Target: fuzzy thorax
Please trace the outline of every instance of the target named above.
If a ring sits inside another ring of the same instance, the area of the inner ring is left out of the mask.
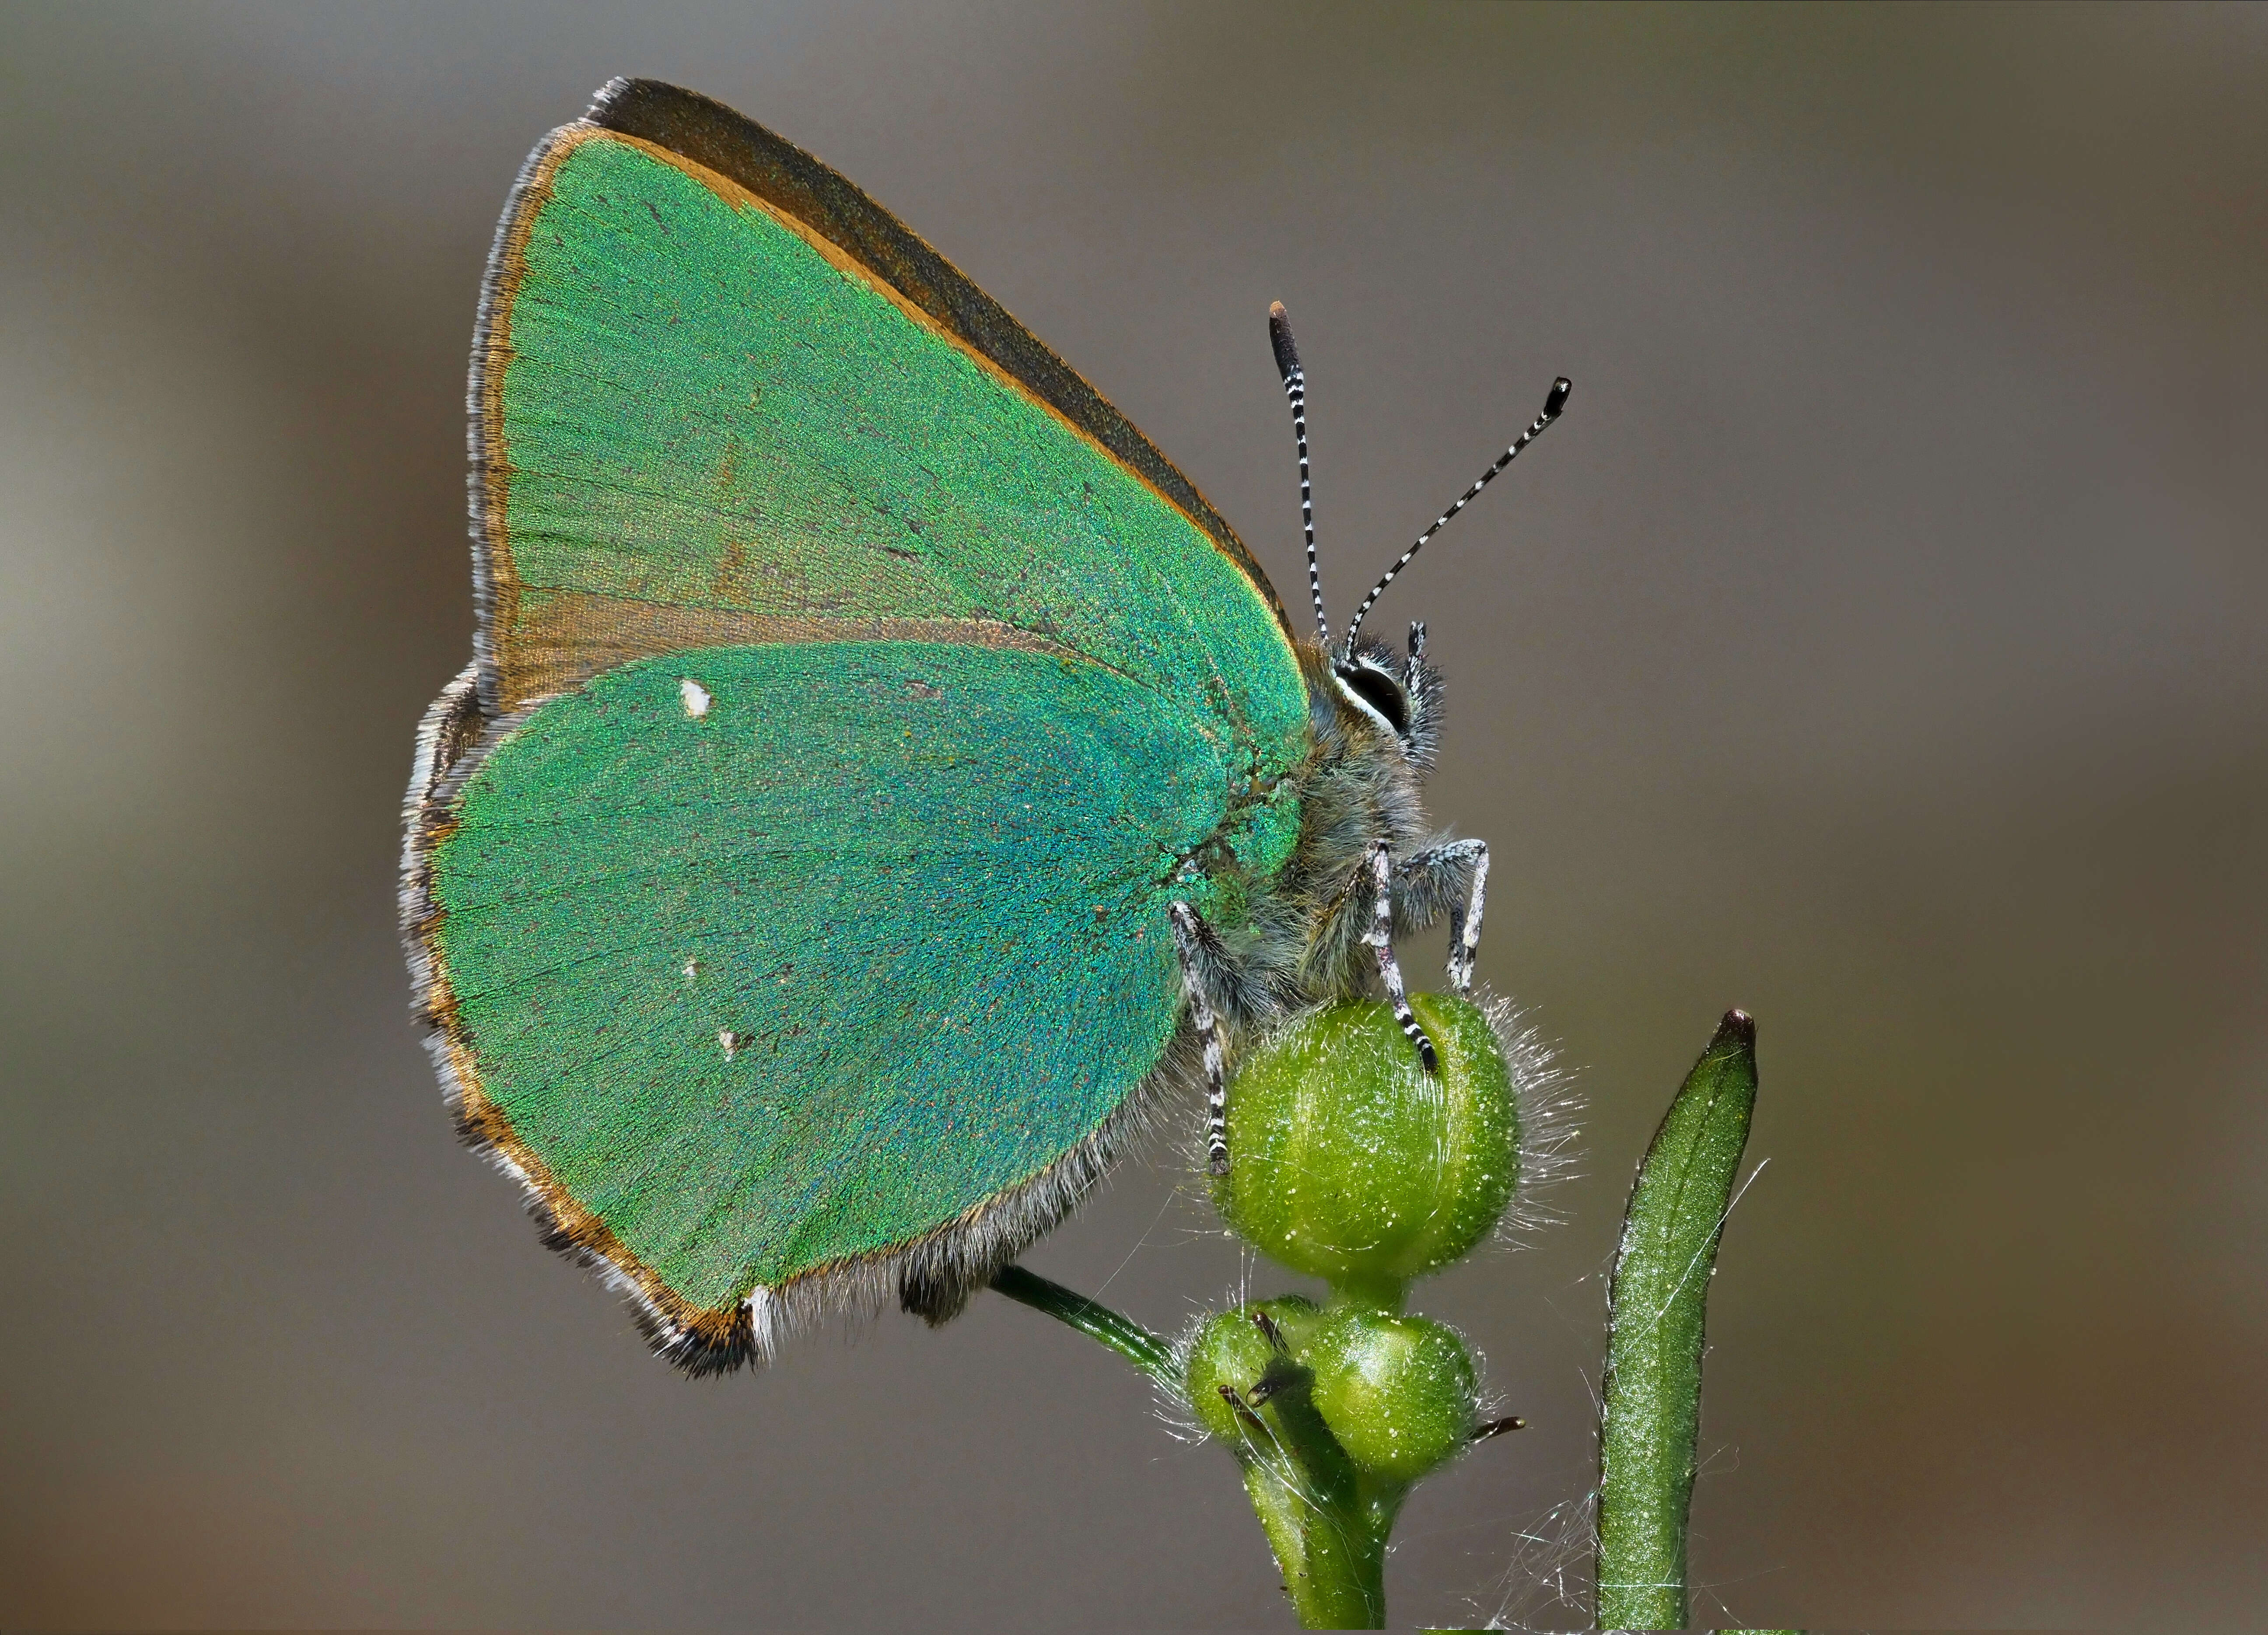
[[[1362,939],[1370,924],[1371,902],[1362,878],[1371,848],[1384,838],[1396,858],[1412,857],[1430,841],[1420,791],[1438,736],[1442,700],[1439,674],[1424,659],[1422,629],[1406,657],[1375,641],[1363,643],[1351,662],[1314,643],[1300,643],[1299,654],[1310,694],[1310,743],[1290,777],[1300,807],[1300,836],[1290,859],[1274,879],[1250,887],[1242,924],[1207,927],[1208,975],[1232,1032],[1263,1027],[1307,1005],[1370,992],[1374,971]],[[1395,930],[1421,928],[1439,917],[1441,906],[1428,891],[1397,893]]]

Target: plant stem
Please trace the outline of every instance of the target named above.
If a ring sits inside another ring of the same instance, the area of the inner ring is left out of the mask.
[[[1607,1629],[1683,1629],[1687,1621],[1687,1523],[1695,1471],[1706,1295],[1750,1122],[1756,1086],[1754,1023],[1737,1010],[1727,1013],[1675,1099],[1653,1141],[1632,1190],[1610,1296],[1609,1359],[1603,1389],[1597,1564],[1597,1623]]]
[[[1271,1396],[1257,1411],[1239,1403],[1243,1434],[1236,1451],[1250,1500],[1278,1561],[1284,1584],[1302,1627],[1312,1629],[1377,1629],[1385,1625],[1383,1570],[1387,1540],[1408,1486],[1369,1479],[1358,1472],[1309,1400],[1306,1370]]]
[[[1386,1542],[1407,1486],[1374,1482],[1359,1474],[1308,1399],[1309,1374],[1288,1368],[1273,1394],[1232,1396],[1241,1432],[1234,1450],[1251,1499],[1301,1624],[1307,1628],[1378,1628],[1384,1619],[1383,1566]],[[1163,1337],[1089,1297],[1012,1263],[994,1276],[994,1290],[1090,1336],[1179,1397],[1188,1389],[1172,1347]]]
[[[1045,1314],[1092,1337],[1178,1396],[1184,1387],[1169,1344],[1161,1337],[1108,1307],[1012,1263],[996,1273],[990,1287],[1005,1296]]]

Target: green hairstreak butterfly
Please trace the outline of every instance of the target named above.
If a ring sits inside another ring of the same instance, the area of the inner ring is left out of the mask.
[[[939,1321],[1068,1209],[1150,1117],[1202,1085],[1219,1164],[1223,1049],[1274,1016],[1381,983],[1421,1055],[1432,1048],[1403,998],[1390,934],[1448,917],[1453,986],[1468,984],[1480,925],[1486,847],[1427,835],[1417,791],[1434,754],[1441,695],[1418,625],[1400,652],[1359,632],[1390,570],[1338,638],[1323,618],[1307,493],[1303,375],[1280,307],[1270,327],[1297,431],[1316,632],[1302,635],[1228,524],[1137,429],[983,292],[845,178],[731,109],[667,85],[619,79],[531,155],[505,209],[488,267],[468,385],[477,629],[473,660],[426,715],[408,799],[402,914],[420,1013],[466,1136],[524,1185],[550,1238],[626,1292],[658,1351],[696,1373],[765,1357],[786,1330],[831,1308],[895,1300]],[[1538,417],[1447,518],[1560,412],[1564,379]]]

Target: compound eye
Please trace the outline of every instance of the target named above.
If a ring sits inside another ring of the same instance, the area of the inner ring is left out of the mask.
[[[1402,684],[1388,673],[1366,664],[1358,663],[1341,667],[1336,674],[1343,686],[1389,725],[1398,738],[1406,738],[1410,726],[1410,709],[1407,695]]]

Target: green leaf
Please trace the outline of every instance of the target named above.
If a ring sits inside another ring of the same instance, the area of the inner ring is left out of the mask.
[[[1682,1629],[1687,1624],[1687,1520],[1695,1471],[1706,1297],[1721,1232],[1749,1131],[1757,1083],[1753,1020],[1737,1010],[1728,1013],[1683,1086],[1655,1136],[1632,1190],[1610,1296],[1609,1338],[1601,1441],[1597,1620],[1602,1629]]]

